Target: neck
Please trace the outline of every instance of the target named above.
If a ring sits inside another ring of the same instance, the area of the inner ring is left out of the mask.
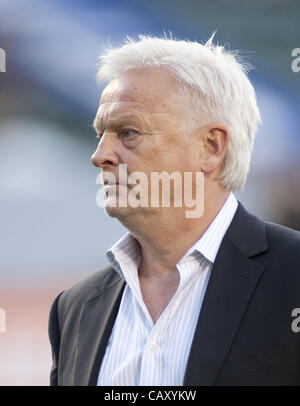
[[[183,210],[176,212],[175,210],[165,209],[151,213],[151,215],[142,215],[127,222],[123,220],[123,224],[139,242],[141,246],[142,256],[140,271],[146,274],[152,274],[158,276],[168,276],[176,270],[176,265],[190,247],[202,236],[216,216],[224,204],[230,192],[224,191],[218,195],[210,196],[206,192],[206,198],[204,204],[204,212],[202,217],[194,219],[186,218]]]

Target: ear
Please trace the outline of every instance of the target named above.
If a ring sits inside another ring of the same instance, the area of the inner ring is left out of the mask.
[[[229,136],[228,132],[224,126],[216,124],[205,129],[202,135],[201,168],[204,173],[210,174],[216,171],[220,172],[225,155],[228,145],[229,140]]]

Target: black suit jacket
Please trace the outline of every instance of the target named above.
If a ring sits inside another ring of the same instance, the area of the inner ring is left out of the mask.
[[[300,333],[292,331],[292,310],[300,307],[300,233],[278,225],[263,222],[246,211],[240,203],[235,215],[223,239],[214,263],[196,328],[184,376],[184,385],[300,385]],[[118,310],[125,283],[112,267],[108,267],[77,284],[57,297],[51,308],[49,322],[49,335],[52,348],[53,362],[50,380],[52,385],[96,385],[98,373],[105,350]]]

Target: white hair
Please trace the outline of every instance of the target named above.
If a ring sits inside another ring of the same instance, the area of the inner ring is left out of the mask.
[[[205,44],[195,42],[139,35],[139,40],[134,40],[128,37],[124,45],[120,47],[108,49],[100,58],[100,67],[97,74],[97,81],[110,80],[131,69],[163,67],[170,71],[184,90],[187,97],[186,103],[187,107],[185,121],[200,126],[215,122],[220,122],[227,128],[229,135],[229,142],[222,168],[218,178],[225,189],[232,190],[238,190],[244,186],[249,168],[255,133],[261,120],[256,101],[255,92],[247,76],[250,65],[241,59],[236,52],[225,50],[224,46],[212,44],[214,33]]]

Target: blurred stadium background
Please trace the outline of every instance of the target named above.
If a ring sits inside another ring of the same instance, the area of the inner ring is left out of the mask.
[[[108,219],[96,204],[97,171],[90,163],[89,159],[97,143],[91,126],[96,112],[100,93],[95,81],[98,58],[104,46],[120,44],[126,35],[150,34],[160,36],[171,31],[175,38],[196,40],[204,43],[217,28],[216,40],[238,50],[257,68],[249,73],[255,87],[263,121],[257,135],[250,173],[245,189],[237,195],[247,208],[266,220],[280,223],[300,230],[300,95],[300,73],[291,71],[292,49],[300,47],[300,3],[296,0],[202,0],[153,0],[149,1],[79,0],[0,0],[0,47],[6,51],[6,73],[0,73],[0,306],[6,313],[6,333],[0,333],[0,385],[48,385],[51,356],[47,333],[47,325],[50,306],[57,294],[106,264],[105,252],[125,231],[116,220]]]

